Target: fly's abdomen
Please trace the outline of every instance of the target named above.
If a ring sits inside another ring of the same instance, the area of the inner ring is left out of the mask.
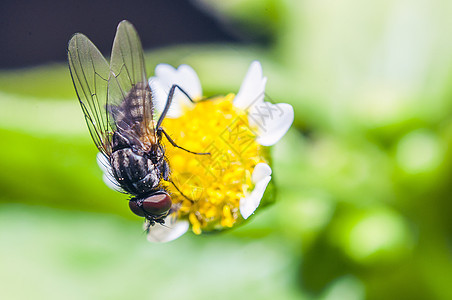
[[[116,179],[123,189],[131,194],[138,195],[144,194],[152,191],[158,186],[160,177],[160,171],[154,167],[154,164],[148,159],[133,152],[131,148],[123,148],[113,152],[110,157],[113,173]]]

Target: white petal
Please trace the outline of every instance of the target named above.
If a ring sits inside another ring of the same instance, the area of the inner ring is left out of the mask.
[[[180,65],[177,69],[167,64],[158,64],[155,70],[155,76],[167,87],[168,91],[172,85],[177,84],[187,93],[194,98],[202,96],[201,84],[198,77],[196,72],[188,65]]]
[[[264,163],[260,163],[255,166],[255,167],[252,174],[252,179],[253,183],[256,183],[260,181],[266,177],[271,175],[272,174],[272,170],[270,166],[268,164]]]
[[[265,87],[267,78],[263,76],[261,64],[257,61],[253,61],[251,64],[239,90],[233,102],[234,106],[241,109],[247,109],[254,105],[262,102],[264,98],[265,91]]]
[[[124,192],[124,191],[120,186],[116,179],[115,179],[113,175],[112,170],[110,163],[106,157],[106,156],[101,153],[98,153],[96,157],[97,162],[99,166],[103,173],[103,180],[106,185],[110,188],[116,191],[120,192]]]
[[[161,82],[156,78],[158,77],[151,77],[149,80],[149,84],[151,88],[152,92],[153,105],[157,113],[158,112],[162,112],[166,103],[167,99],[168,93],[163,87]]]
[[[253,171],[252,179],[255,183],[255,187],[253,191],[249,195],[245,197],[240,200],[240,212],[244,219],[246,219],[256,210],[259,205],[267,186],[271,179],[271,174],[272,170],[266,163],[261,163],[257,165]]]
[[[176,84],[181,88],[193,99],[202,97],[202,93],[201,84],[195,71],[189,65],[181,65],[176,69],[169,65],[165,64],[158,64],[155,70],[155,76],[150,79],[149,83],[154,93],[154,103],[157,110],[161,112],[166,104],[169,91],[172,85]],[[171,118],[179,117],[182,114],[184,106],[189,107],[193,107],[193,104],[180,90],[176,89],[169,112],[168,112],[167,116]]]
[[[191,99],[203,97],[202,96],[202,89],[200,81],[197,74],[194,70],[194,69],[187,65],[180,65],[177,70],[179,73],[179,85],[193,98]]]
[[[248,120],[251,126],[257,128],[257,136],[258,134],[257,142],[264,146],[269,146],[273,145],[285,135],[293,122],[294,118],[294,112],[292,106],[286,103],[272,104],[268,102],[263,102],[260,104],[255,105],[248,111]]]
[[[259,205],[267,186],[271,179],[271,176],[267,176],[256,184],[254,189],[251,194],[246,197],[241,199],[240,202],[240,211],[244,219],[246,219],[256,210]]]
[[[147,237],[148,241],[152,242],[161,243],[168,242],[178,238],[184,234],[188,230],[189,226],[189,222],[185,220],[177,220],[172,216],[168,216],[165,220],[165,224],[163,225],[157,223],[149,229],[149,232]]]
[[[96,157],[96,160],[98,165],[104,174],[105,173],[111,173],[111,168],[110,163],[105,155],[99,152]]]
[[[103,176],[103,180],[106,185],[111,189],[120,192],[124,192],[124,191],[114,177],[109,173],[104,173]]]

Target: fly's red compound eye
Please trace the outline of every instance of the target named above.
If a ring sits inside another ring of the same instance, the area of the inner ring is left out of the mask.
[[[159,193],[150,196],[142,201],[142,209],[147,213],[151,215],[158,216],[164,214],[169,211],[172,205],[172,202],[170,196],[166,193]]]
[[[141,208],[136,200],[130,200],[129,203],[129,207],[133,213],[141,217],[145,217],[145,213],[142,207]]]

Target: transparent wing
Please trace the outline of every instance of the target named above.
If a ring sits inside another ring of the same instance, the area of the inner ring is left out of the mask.
[[[93,140],[99,150],[107,156],[111,155],[111,135],[114,130],[108,120],[107,103],[108,97],[107,92],[110,69],[108,63],[93,43],[83,34],[77,33],[71,39],[68,46],[68,58],[71,76],[88,127]]]
[[[147,80],[143,52],[139,37],[133,25],[127,21],[122,21],[118,26],[113,45],[110,66],[110,73],[108,89],[108,108],[118,129],[127,133],[129,137],[137,139],[133,142],[140,142],[143,148],[147,150],[156,142],[153,121],[153,116],[152,93]]]

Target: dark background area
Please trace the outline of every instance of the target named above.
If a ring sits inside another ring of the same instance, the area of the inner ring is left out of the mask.
[[[64,1],[2,0],[0,4],[0,69],[7,69],[38,65],[54,61],[61,62],[66,60],[66,51],[67,43],[72,35],[77,32],[81,32],[88,36],[100,50],[103,54],[108,55],[111,47],[117,24],[124,19],[131,21],[138,30],[145,49],[150,49],[177,44],[207,42],[238,42],[238,37],[227,31],[211,17],[186,0],[148,0],[116,1],[68,0]]]

